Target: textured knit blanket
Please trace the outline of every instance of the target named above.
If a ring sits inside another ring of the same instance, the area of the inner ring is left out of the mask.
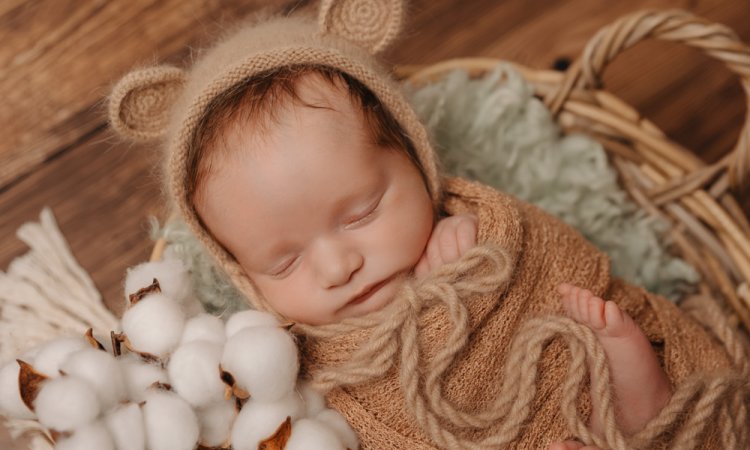
[[[573,283],[589,289],[597,295],[617,302],[646,332],[673,383],[678,384],[695,373],[720,371],[731,364],[722,347],[709,333],[670,302],[611,276],[609,259],[569,226],[538,208],[480,184],[459,179],[447,180],[446,210],[452,214],[470,212],[479,216],[479,244],[494,244],[505,250],[509,275],[507,281],[491,292],[457,296],[467,311],[468,340],[453,361],[446,362],[439,392],[453,411],[429,425],[421,409],[437,411],[440,405],[414,407],[413,392],[409,392],[403,379],[404,365],[412,364],[410,356],[391,351],[394,346],[404,347],[408,334],[401,332],[389,337],[378,335],[377,327],[389,318],[377,317],[371,325],[341,333],[312,332],[302,339],[303,364],[309,377],[319,378],[328,368],[347,363],[359,349],[376,339],[388,339],[381,354],[395,355],[393,364],[382,376],[355,378],[354,384],[343,383],[328,394],[329,403],[344,414],[359,434],[363,449],[422,449],[445,448],[450,441],[478,442],[498,433],[507,433],[507,420],[481,421],[482,414],[500,393],[504,383],[503,375],[509,350],[519,327],[532,318],[563,314],[555,286],[562,282]],[[508,448],[546,448],[548,444],[571,436],[562,413],[563,380],[570,364],[570,353],[562,342],[553,339],[541,354],[535,394],[528,415],[508,442]],[[450,302],[433,304],[417,311],[418,389],[431,389],[430,364],[443,353],[457,326],[456,314]],[[577,407],[584,421],[590,413],[589,389],[580,389]],[[719,448],[710,425],[698,448]],[[401,294],[393,303],[413,302],[413,298]],[[670,429],[660,439],[665,446],[672,438]],[[474,448],[455,443],[455,448]],[[444,442],[435,444],[436,435]]]

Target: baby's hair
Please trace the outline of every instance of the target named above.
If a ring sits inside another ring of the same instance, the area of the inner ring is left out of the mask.
[[[272,69],[249,78],[217,96],[211,101],[198,125],[188,152],[188,196],[194,204],[200,201],[200,187],[211,172],[212,163],[220,156],[226,156],[229,147],[223,140],[229,127],[238,124],[252,124],[253,132],[260,136],[268,132],[269,126],[278,122],[278,112],[289,100],[310,107],[320,107],[303,102],[296,92],[297,83],[304,75],[317,74],[332,85],[345,88],[354,104],[360,107],[365,126],[374,144],[380,147],[405,151],[424,178],[424,173],[415,152],[413,144],[400,125],[372,91],[355,78],[334,68],[320,65],[294,65]]]

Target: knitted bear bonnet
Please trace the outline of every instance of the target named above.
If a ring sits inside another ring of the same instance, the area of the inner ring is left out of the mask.
[[[171,208],[176,212],[254,308],[271,311],[270,307],[262,297],[236,261],[212,236],[204,227],[196,212],[188,191],[188,173],[191,162],[191,143],[212,99],[257,74],[281,67],[306,64],[330,67],[350,75],[370,89],[397,121],[412,143],[434,204],[440,201],[440,182],[436,160],[424,127],[388,72],[374,57],[392,44],[402,27],[405,9],[404,0],[321,0],[317,19],[305,14],[266,17],[241,24],[199,55],[191,68],[184,68],[162,65],[134,70],[126,75],[116,84],[110,97],[109,116],[112,127],[122,136],[139,141],[159,141],[164,151],[164,186]]]

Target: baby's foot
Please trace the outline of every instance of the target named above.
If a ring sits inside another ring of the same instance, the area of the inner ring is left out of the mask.
[[[671,395],[671,385],[656,356],[646,336],[629,315],[625,313],[612,301],[604,301],[587,290],[566,284],[561,284],[558,289],[561,295],[565,311],[573,320],[590,327],[601,343],[608,360],[615,399],[616,420],[622,431],[627,434],[632,434],[642,429],[667,403]],[[597,418],[599,405],[592,395],[592,420],[591,425],[594,431],[601,434],[602,427]]]

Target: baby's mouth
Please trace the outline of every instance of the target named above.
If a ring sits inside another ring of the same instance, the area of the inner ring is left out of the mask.
[[[389,282],[393,279],[393,275],[377,283],[368,286],[359,293],[352,298],[347,304],[347,306],[356,305],[364,302],[370,298]]]

